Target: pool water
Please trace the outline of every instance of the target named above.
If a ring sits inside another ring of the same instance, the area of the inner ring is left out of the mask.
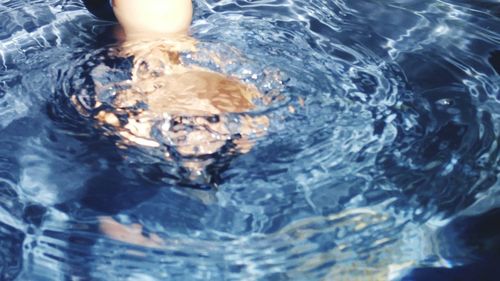
[[[113,54],[118,45],[111,35],[111,24],[94,19],[77,0],[0,0],[0,280],[401,280],[415,268],[459,268],[481,260],[498,258],[498,240],[482,246],[461,239],[470,219],[500,208],[499,158],[500,118],[500,7],[496,0],[393,0],[387,1],[365,0],[195,0],[195,19],[190,33],[199,43],[199,54],[183,53],[185,61],[231,76],[256,86],[265,98],[249,115],[269,117],[270,123],[264,136],[255,136],[255,146],[246,154],[220,152],[208,157],[211,164],[204,172],[211,181],[189,182],[178,159],[165,159],[159,150],[123,142],[114,130],[101,126],[81,107],[96,97],[95,83],[107,82],[113,92],[128,76],[127,60]],[[102,223],[117,221],[128,231],[134,226],[141,226],[132,236],[143,238],[142,243],[104,234]],[[486,242],[500,234],[494,231],[477,237]],[[99,77],[93,76],[93,71],[104,66],[109,70]],[[219,67],[209,54],[215,54],[227,63]]]

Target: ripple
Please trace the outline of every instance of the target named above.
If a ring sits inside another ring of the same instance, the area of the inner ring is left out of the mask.
[[[21,261],[26,263],[18,278],[47,280],[71,275],[102,280],[113,278],[155,280],[230,280],[251,279],[268,280],[348,278],[365,281],[367,271],[378,280],[395,280],[411,266],[436,266],[441,251],[432,247],[432,236],[448,221],[462,212],[473,213],[480,202],[498,190],[499,139],[500,135],[499,78],[495,61],[499,40],[497,9],[488,2],[458,1],[296,1],[198,1],[191,35],[199,41],[199,55],[183,54],[185,61],[254,84],[265,97],[249,115],[270,118],[266,136],[256,138],[256,144],[248,154],[230,155],[215,165],[219,176],[217,187],[206,190],[182,188],[184,173],[176,161],[166,161],[161,150],[121,142],[116,129],[97,124],[94,109],[96,97],[105,101],[107,92],[96,93],[94,85],[101,82],[116,91],[128,77],[127,61],[114,55],[117,45],[109,36],[109,26],[91,18],[78,1],[8,1],[0,4],[0,118],[0,185],[6,194],[0,196],[0,233],[5,231],[12,256],[6,260],[16,276]],[[140,225],[146,238],[156,234],[164,243],[159,247],[147,247],[105,237],[97,222],[106,214],[127,226]],[[104,74],[96,78],[90,73],[107,64]],[[217,64],[211,55],[215,54],[225,64]],[[447,257],[453,267],[454,257]]]
[[[398,135],[399,145],[393,144],[379,156],[378,162],[383,166],[387,176],[400,187],[405,188],[401,191],[414,200],[420,201],[420,205],[430,208],[436,207],[442,211],[453,213],[474,201],[476,194],[492,186],[496,181],[496,167],[499,155],[498,150],[498,136],[496,136],[491,114],[487,112],[478,112],[472,104],[467,92],[456,88],[440,88],[420,94],[423,101],[419,102],[422,109],[411,107],[407,109],[414,116],[407,121],[400,120],[401,124]],[[402,115],[402,119],[410,117]],[[462,188],[459,193],[456,188]]]
[[[2,223],[0,226],[0,237],[2,242],[0,245],[2,250],[0,251],[1,271],[0,277],[4,280],[14,280],[20,272],[22,268],[23,263],[22,258],[22,243],[24,239],[24,234],[20,231],[14,229]]]

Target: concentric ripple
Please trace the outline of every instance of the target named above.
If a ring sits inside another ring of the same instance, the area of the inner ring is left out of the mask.
[[[96,92],[96,84],[106,84],[111,94],[129,78],[130,59],[115,55],[119,44],[112,38],[112,27],[87,15],[79,1],[0,1],[0,241],[0,280],[64,280],[69,276],[95,280],[398,280],[410,267],[465,263],[463,256],[442,258],[432,238],[448,221],[464,212],[474,213],[476,206],[499,192],[500,80],[498,69],[500,39],[498,9],[487,1],[447,1],[429,0],[401,1],[281,0],[195,1],[195,19],[190,33],[198,42],[198,53],[182,53],[184,61],[253,84],[264,95],[248,116],[265,116],[270,120],[265,134],[257,137],[249,153],[224,153],[207,172],[217,176],[217,184],[208,187],[188,181],[179,159],[165,159],[163,150],[124,142],[115,129],[96,122],[95,99],[106,100],[106,91]],[[123,232],[118,236],[107,230],[116,228]]]

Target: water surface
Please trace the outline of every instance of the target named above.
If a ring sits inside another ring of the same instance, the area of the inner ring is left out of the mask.
[[[0,205],[0,280],[61,280],[70,275],[88,280],[398,280],[411,268],[429,266],[457,266],[474,261],[474,256],[444,250],[450,242],[436,234],[452,220],[462,215],[481,213],[498,206],[498,172],[500,124],[499,10],[496,1],[376,0],[348,1],[293,0],[242,1],[196,1],[192,34],[200,43],[201,54],[190,61],[256,85],[271,103],[259,105],[251,114],[268,116],[271,122],[266,136],[259,138],[255,147],[248,154],[226,157],[217,168],[217,188],[185,188],[177,165],[160,157],[154,149],[117,145],[117,136],[96,125],[94,119],[81,114],[70,97],[91,98],[95,93],[91,73],[98,65],[118,63],[104,80],[123,79],[127,67],[109,52],[117,45],[110,35],[109,25],[89,16],[78,1],[0,1]],[[143,247],[108,238],[99,231],[97,220],[102,216],[112,216],[125,225],[140,224],[146,234],[157,234],[164,242],[161,247]],[[231,63],[219,68],[204,53],[212,52]]]

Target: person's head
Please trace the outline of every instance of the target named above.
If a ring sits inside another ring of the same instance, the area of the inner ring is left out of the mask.
[[[192,18],[192,0],[113,0],[112,4],[115,16],[124,29],[127,35],[132,36],[136,36],[156,34],[179,34],[186,33],[189,28]]]

